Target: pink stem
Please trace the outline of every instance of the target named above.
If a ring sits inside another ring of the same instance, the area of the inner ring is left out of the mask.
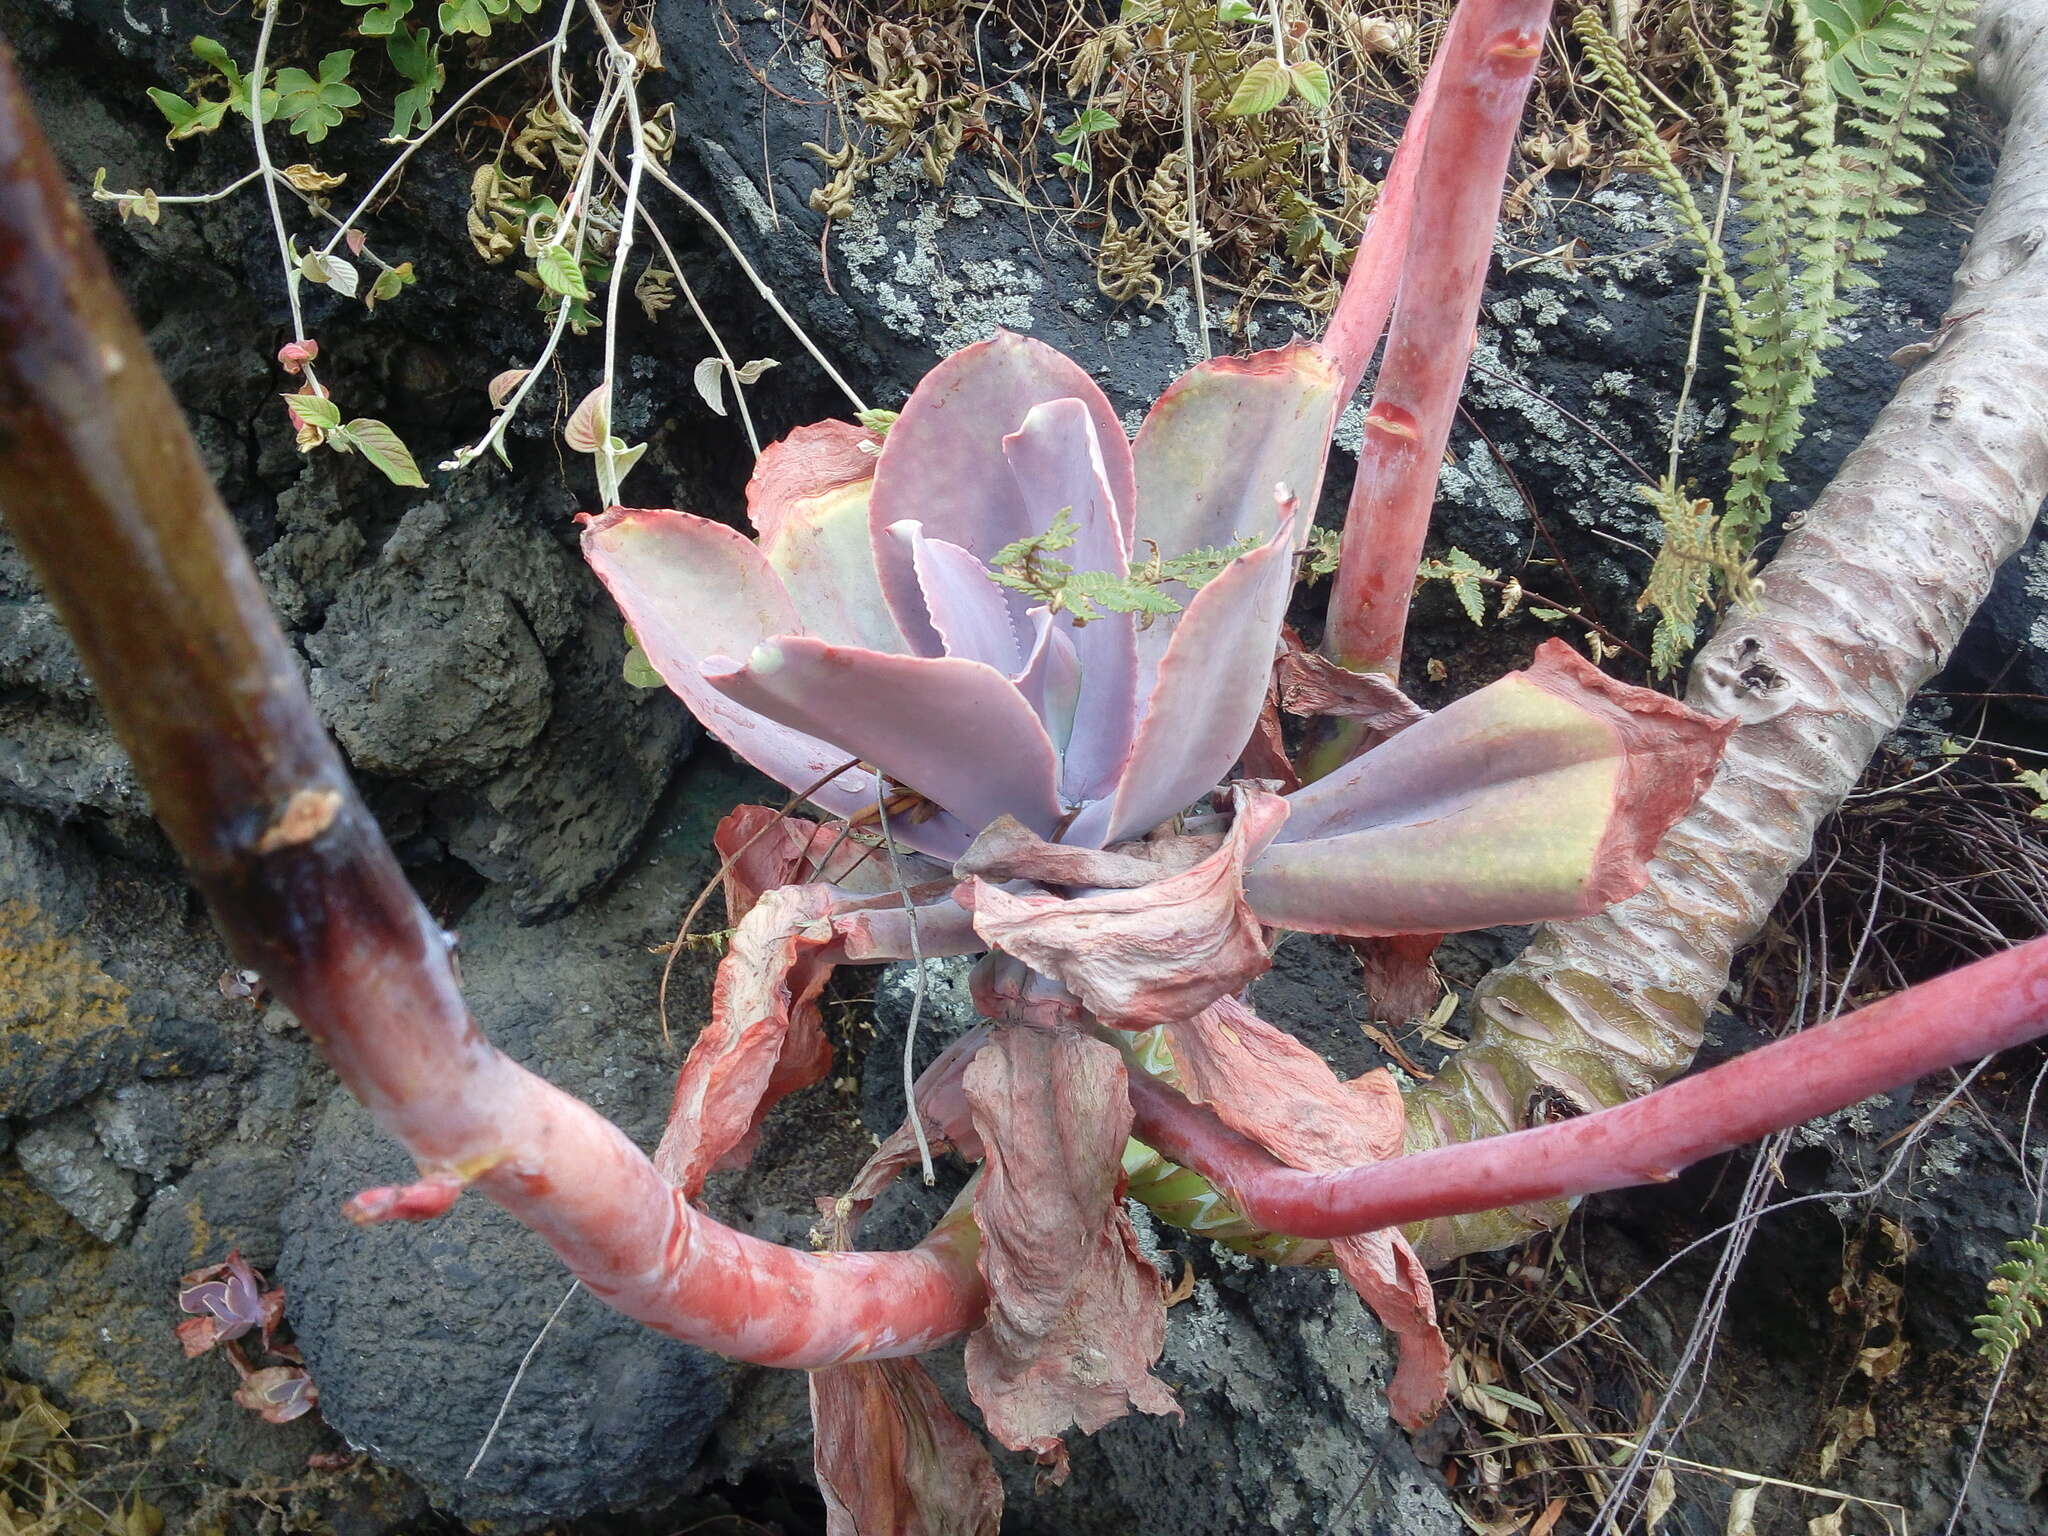
[[[1670,1180],[1685,1166],[1949,1067],[1983,1058],[2048,1033],[2048,938],[2040,938],[1764,1047],[1624,1105],[1575,1119],[1336,1172],[1310,1174],[1286,1166],[1165,1085],[1134,1071],[1129,1081],[1139,1140],[1217,1184],[1250,1220],[1275,1232],[1311,1239],[1342,1236],[1433,1219]]]
[[[1382,337],[1400,285],[1412,221],[1416,182],[1447,57],[1453,57],[1452,40],[1466,16],[1485,0],[1472,0],[1455,10],[1412,107],[1327,330],[1319,345],[1342,374],[1339,399],[1348,403]]]
[[[458,1181],[476,1185],[543,1236],[592,1291],[629,1315],[693,1344],[758,1363],[805,1367],[915,1353],[977,1324],[984,1305],[974,1226],[963,1209],[907,1254],[815,1254],[790,1250],[726,1228],[689,1206],[624,1134],[587,1105],[529,1073],[488,1044],[462,1002],[442,933],[417,900],[318,719],[244,547],[203,468],[180,413],[64,184],[4,48],[0,46],[0,509],[75,641],[107,714],[239,962],[259,971],[354,1093],[415,1156],[430,1187],[379,1195],[357,1210],[360,1218],[425,1213]]]
[[[1426,123],[1414,208],[1390,330],[1347,514],[1324,646],[1325,655],[1354,670],[1398,674],[1402,641],[1444,449],[1468,364],[1477,313],[1503,194],[1503,180],[1549,16],[1549,0],[1465,0],[1438,54],[1442,79]],[[1345,345],[1351,347],[1368,314],[1345,332]]]

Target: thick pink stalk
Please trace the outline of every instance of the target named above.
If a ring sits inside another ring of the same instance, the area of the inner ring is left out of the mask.
[[[1288,1167],[1164,1085],[1135,1071],[1129,1080],[1139,1140],[1220,1187],[1239,1211],[1267,1230],[1303,1238],[1335,1237],[1455,1215],[1565,1198],[1670,1179],[1688,1164],[1852,1104],[1938,1070],[1985,1057],[2048,1033],[2048,938],[2040,938],[1799,1033],[1623,1105],[1570,1120],[1331,1173],[1307,1173]]]
[[[1397,298],[1348,510],[1323,650],[1349,669],[1398,675],[1402,640],[1446,442],[1469,362],[1473,333],[1503,195],[1503,181],[1549,17],[1549,0],[1465,0],[1439,52],[1440,85],[1428,116]]]
[[[1339,400],[1348,403],[1382,337],[1401,284],[1415,201],[1415,188],[1446,59],[1455,56],[1451,41],[1467,17],[1483,7],[1486,0],[1470,0],[1455,10],[1404,127],[1326,333],[1319,344],[1341,373]]]
[[[460,1184],[471,1182],[541,1234],[594,1293],[661,1332],[742,1359],[792,1367],[915,1353],[976,1324],[984,1307],[973,1225],[960,1213],[908,1254],[812,1254],[785,1249],[725,1228],[688,1205],[625,1135],[585,1104],[527,1072],[489,1045],[463,1006],[442,933],[416,899],[321,726],[249,559],[197,456],[182,417],[61,179],[4,48],[0,48],[0,509],[75,640],[106,712],[239,962],[259,971],[352,1090],[418,1159],[427,1183],[364,1202],[362,1214],[443,1210]]]

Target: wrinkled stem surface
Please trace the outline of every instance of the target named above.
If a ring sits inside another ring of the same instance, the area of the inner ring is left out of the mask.
[[[472,1182],[547,1239],[594,1294],[667,1334],[743,1359],[795,1367],[918,1352],[975,1324],[983,1307],[972,1222],[950,1219],[918,1249],[902,1254],[803,1254],[726,1229],[690,1207],[616,1126],[493,1049],[460,999],[443,935],[416,899],[322,728],[248,557],[197,456],[181,415],[75,207],[29,109],[10,55],[0,54],[0,509],[76,641],[106,712],[239,961],[259,971],[354,1092],[432,1175]]]

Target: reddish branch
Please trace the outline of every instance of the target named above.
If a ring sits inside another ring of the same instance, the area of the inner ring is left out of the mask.
[[[182,418],[60,177],[8,56],[0,56],[0,508],[77,643],[103,706],[239,962],[260,972],[355,1094],[416,1157],[429,1184],[471,1183],[540,1233],[596,1295],[665,1333],[738,1358],[793,1367],[919,1352],[975,1323],[983,1307],[972,1222],[953,1220],[908,1254],[803,1254],[729,1230],[690,1207],[625,1135],[585,1104],[527,1072],[488,1044],[462,1004],[441,931],[417,901],[322,728],[239,538],[199,461]]]
[[[1324,653],[1349,669],[1398,675],[1403,636],[1448,434],[1464,381],[1508,164],[1549,17],[1549,0],[1504,0],[1481,8],[1460,7],[1426,87],[1421,160],[1387,346],[1366,423],[1330,606]],[[1356,350],[1364,327],[1350,323],[1342,304],[1328,344]],[[1391,176],[1389,195],[1408,190]],[[1355,378],[1347,357],[1340,364],[1347,378]]]
[[[1974,1061],[2048,1033],[2048,938],[2041,938],[1976,963],[1830,1022],[1805,1030],[1629,1103],[1578,1118],[1332,1173],[1310,1173],[1291,1168],[1158,1081],[1133,1072],[1131,1090],[1139,1139],[1223,1188],[1240,1211],[1264,1228],[1300,1238],[1328,1237],[1668,1180],[1690,1164],[1948,1067]]]

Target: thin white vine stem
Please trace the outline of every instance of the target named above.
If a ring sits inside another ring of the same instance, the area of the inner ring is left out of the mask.
[[[817,364],[850,401],[858,413],[868,411],[868,405],[834,366],[791,314],[770,285],[763,279],[726,228],[703,203],[678,184],[657,163],[646,167],[647,174],[670,192],[715,233],[763,299]]]
[[[443,470],[456,470],[498,447],[507,428],[558,348],[571,314],[571,301],[563,295],[543,349],[501,407],[483,436],[439,465]],[[598,144],[619,108],[619,94],[610,84],[602,91],[590,125],[571,119],[584,140],[585,153],[572,188],[564,204],[563,225],[573,222],[576,238],[572,249],[580,256],[583,231],[588,215],[590,181],[594,177]],[[557,35],[558,42],[566,32],[566,21]],[[560,230],[550,244],[560,244]]]
[[[262,178],[284,277],[295,342],[303,344],[307,341],[299,292],[299,276],[291,255],[290,238],[283,221],[281,206],[276,187],[276,174],[269,154],[262,107],[262,98],[268,50],[279,9],[275,0],[265,6],[249,81],[249,114],[255,153]],[[312,378],[311,367],[305,368],[306,377]]]

